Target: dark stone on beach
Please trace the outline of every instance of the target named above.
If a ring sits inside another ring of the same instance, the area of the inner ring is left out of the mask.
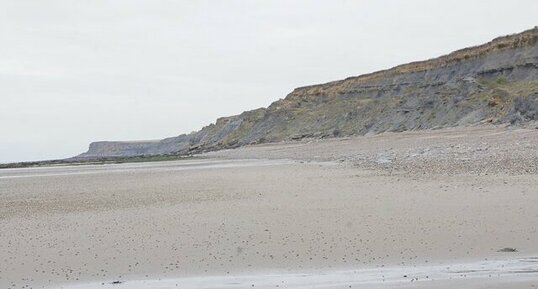
[[[505,248],[500,249],[496,252],[518,252],[518,250],[514,248],[511,248],[507,247]]]

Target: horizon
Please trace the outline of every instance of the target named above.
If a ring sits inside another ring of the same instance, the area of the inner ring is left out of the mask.
[[[223,116],[235,115],[247,110],[264,107],[285,96],[295,88],[338,80],[386,69],[409,62],[431,59],[460,49],[485,43],[497,37],[518,33],[535,27],[533,11],[538,10],[538,3],[531,1],[519,1],[523,6],[496,1],[487,6],[460,1],[436,4],[445,6],[443,10],[427,1],[399,2],[386,1],[381,4],[374,1],[353,2],[347,1],[317,5],[304,13],[305,1],[260,3],[229,1],[224,3],[200,2],[195,3],[181,2],[171,9],[145,0],[129,6],[103,2],[92,5],[64,4],[26,7],[20,3],[8,3],[2,13],[0,34],[5,42],[0,49],[0,84],[2,134],[0,163],[66,158],[82,153],[92,141],[131,141],[156,140],[197,130]],[[117,11],[108,18],[102,14],[110,9]],[[399,26],[396,34],[387,40],[395,25]],[[464,13],[457,24],[449,20]],[[237,17],[221,17],[223,10]],[[498,21],[500,16],[511,17],[511,21]],[[411,3],[422,7],[415,13]],[[437,19],[436,25],[421,25],[430,22]],[[348,37],[353,32],[358,32],[356,38]],[[312,21],[325,16],[325,21]]]

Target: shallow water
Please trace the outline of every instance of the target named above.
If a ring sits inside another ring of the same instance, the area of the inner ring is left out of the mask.
[[[294,162],[286,160],[256,160],[252,159],[238,160],[203,160],[186,160],[136,163],[93,165],[59,166],[24,168],[4,169],[0,170],[0,179],[11,179],[16,178],[39,177],[62,176],[76,175],[120,173],[140,171],[141,170],[149,172],[159,172],[185,170],[191,170],[228,168],[275,165],[289,164]]]
[[[398,288],[419,285],[435,284],[437,282],[457,282],[462,280],[488,282],[505,282],[529,280],[538,282],[538,257],[523,257],[523,258],[489,260],[475,262],[427,266],[407,266],[321,272],[311,273],[285,274],[265,274],[234,276],[212,276],[179,278],[175,279],[121,281],[121,284],[113,284],[114,280],[85,284],[76,284],[50,288],[73,289],[105,289],[109,288],[120,289],[156,289],[173,288],[196,289],[212,289],[269,288],[317,288],[321,289],[338,288],[377,288],[394,287]]]

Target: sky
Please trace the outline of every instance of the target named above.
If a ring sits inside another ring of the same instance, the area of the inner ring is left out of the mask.
[[[209,1],[103,0],[82,1],[0,0],[0,162],[9,162],[63,158],[73,156],[86,151],[90,142],[102,140],[136,140],[159,139],[197,130],[221,117],[264,106],[284,97],[296,87],[326,82],[371,72],[408,62],[436,57],[464,47],[481,44],[499,36],[520,32],[538,25],[538,0],[489,1],[381,0],[300,1],[290,0]]]

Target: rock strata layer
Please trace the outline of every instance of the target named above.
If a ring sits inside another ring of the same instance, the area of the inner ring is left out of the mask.
[[[485,44],[460,50],[434,59],[401,65],[390,69],[328,83],[298,88],[286,96],[267,107],[244,112],[239,115],[224,117],[196,132],[156,141],[124,142],[109,141],[91,143],[88,151],[78,157],[83,158],[170,154],[188,154],[237,147],[249,144],[313,138],[325,138],[413,130],[488,124],[523,124],[538,119],[538,27],[521,33],[497,38]]]

